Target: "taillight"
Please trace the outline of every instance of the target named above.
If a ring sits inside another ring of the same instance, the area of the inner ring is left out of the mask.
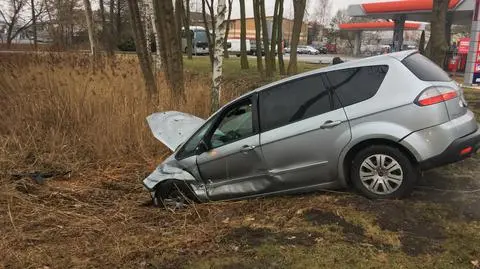
[[[425,90],[418,96],[415,102],[417,105],[422,106],[427,106],[435,104],[456,98],[458,94],[457,90],[450,88],[433,87]]]

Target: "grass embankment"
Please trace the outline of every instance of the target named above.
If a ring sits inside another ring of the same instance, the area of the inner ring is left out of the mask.
[[[412,197],[402,201],[371,201],[350,193],[321,193],[233,202],[202,204],[173,213],[151,207],[147,193],[142,189],[141,181],[168,152],[154,139],[145,123],[145,116],[151,113],[144,103],[143,85],[136,60],[129,56],[119,57],[115,70],[106,68],[94,74],[89,73],[86,55],[71,54],[36,56],[20,55],[1,55],[0,72],[0,199],[0,268],[217,268],[473,268],[471,261],[480,260],[480,194],[471,190],[479,189],[480,160],[476,158],[426,173]],[[210,78],[205,70],[208,66],[208,57],[202,57],[186,63],[187,103],[179,106],[171,100],[160,77],[160,110],[175,109],[204,117],[208,115]],[[223,102],[265,83],[254,70],[240,71],[237,58],[226,60]],[[11,177],[12,173],[47,171],[72,172],[48,180],[41,186],[27,177]],[[465,92],[472,108],[480,113],[480,92],[469,90]],[[303,64],[302,69],[312,68]]]

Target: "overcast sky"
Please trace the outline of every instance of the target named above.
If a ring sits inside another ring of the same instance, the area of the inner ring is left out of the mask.
[[[337,10],[341,9],[345,9],[351,4],[356,4],[364,2],[371,2],[376,0],[330,0],[330,16],[333,16]],[[285,17],[289,18],[293,18],[293,7],[292,0],[284,0],[284,13]],[[309,14],[313,14],[319,5],[317,0],[307,0],[308,5],[307,10]],[[239,4],[238,0],[234,0],[233,3],[232,15],[232,19],[238,18],[240,17]],[[265,0],[266,4],[266,15],[269,16],[273,14],[275,0]],[[253,13],[252,0],[245,0],[246,4],[246,17],[253,17]],[[192,0],[191,3],[197,7],[197,11],[201,11],[201,1],[197,0],[198,4],[193,4],[196,1]]]

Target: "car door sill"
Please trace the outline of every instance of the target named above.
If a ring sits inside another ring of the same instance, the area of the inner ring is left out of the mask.
[[[327,182],[314,185],[312,185],[304,187],[300,187],[292,189],[277,191],[265,193],[239,197],[228,199],[223,199],[220,201],[231,201],[249,199],[267,196],[274,195],[287,194],[291,194],[305,192],[318,191],[324,189],[324,190],[336,188],[340,186],[338,182],[336,181],[330,181],[332,182]]]
[[[325,165],[329,162],[327,161],[319,161],[321,162],[310,163],[305,165],[301,165],[293,167],[282,169],[278,169],[270,170],[269,173],[273,175],[278,175],[294,171],[304,169],[309,168],[314,166]]]

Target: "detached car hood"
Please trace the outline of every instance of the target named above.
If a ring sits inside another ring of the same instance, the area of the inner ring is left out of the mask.
[[[150,128],[155,138],[156,138],[173,151],[194,133],[205,121],[202,119],[192,115],[176,111],[166,111],[168,112],[163,112],[151,114],[146,118]]]

